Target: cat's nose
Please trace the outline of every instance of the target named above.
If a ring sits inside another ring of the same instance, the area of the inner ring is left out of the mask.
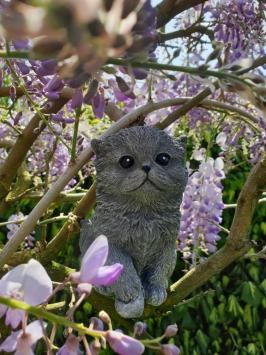
[[[152,168],[148,165],[143,165],[142,167],[142,171],[143,169],[147,174],[151,169]]]

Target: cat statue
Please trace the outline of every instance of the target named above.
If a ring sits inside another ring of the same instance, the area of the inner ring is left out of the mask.
[[[92,221],[82,220],[81,225],[80,247],[82,256],[96,237],[102,234],[108,238],[109,250],[107,265],[118,262],[123,264],[124,268],[120,278],[111,286],[97,288],[98,292],[107,295],[115,295],[115,309],[123,318],[135,318],[142,315],[145,301],[150,305],[158,306],[166,300],[167,294],[168,280],[173,272],[176,262],[176,241],[179,228],[180,214],[180,206],[184,189],[187,182],[187,171],[185,165],[185,139],[174,140],[163,131],[147,126],[137,126],[123,129],[103,140],[91,140],[92,149],[96,154],[95,164],[97,175],[96,211]]]

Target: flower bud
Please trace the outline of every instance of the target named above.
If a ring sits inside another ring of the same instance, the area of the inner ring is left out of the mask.
[[[106,313],[108,312],[106,312],[102,310],[102,311],[99,312],[99,317],[102,321],[108,325],[111,324],[111,320],[108,314]]]
[[[161,350],[163,354],[168,355],[179,355],[180,351],[178,347],[173,344],[164,344],[161,346]]]
[[[166,337],[170,337],[175,336],[178,330],[178,329],[176,324],[174,324],[167,326],[167,327],[164,334]]]
[[[134,325],[134,334],[139,336],[143,334],[146,330],[147,328],[147,324],[143,322],[139,322],[141,321],[137,322]]]

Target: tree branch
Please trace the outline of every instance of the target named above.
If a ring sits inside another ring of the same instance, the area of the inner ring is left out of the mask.
[[[52,202],[56,199],[58,195],[82,167],[92,157],[93,153],[90,146],[82,152],[75,162],[71,164],[56,182],[52,186],[34,208],[28,216],[27,220],[24,221],[17,232],[13,236],[6,244],[0,254],[0,267],[1,267],[10,260],[10,256],[14,253],[26,236],[32,232],[38,220],[43,214]],[[176,99],[170,99],[155,103],[151,102],[138,108],[122,117],[119,121],[115,122],[112,126],[103,133],[100,138],[103,139],[112,134],[130,125],[142,115],[146,115],[149,113],[164,107],[168,107],[177,103]]]
[[[10,186],[12,182],[16,175],[18,169],[25,158],[29,150],[34,142],[40,134],[45,127],[45,124],[43,124],[39,115],[35,114],[30,121],[16,141],[9,152],[8,156],[4,162],[0,167],[0,200],[4,198],[8,194]],[[52,107],[47,108],[41,111],[44,114],[50,114],[58,112],[66,103],[71,97],[69,90],[65,90],[58,100],[54,102]]]
[[[214,35],[213,31],[204,26],[200,25],[197,25],[193,26],[192,24],[192,26],[185,29],[178,30],[173,32],[165,33],[158,33],[159,39],[159,43],[162,43],[167,41],[170,40],[182,37],[189,37],[194,33],[198,33],[205,34],[212,40],[214,39]]]
[[[164,0],[156,7],[157,11],[157,28],[159,28],[165,25],[173,18],[180,13],[190,8],[204,3],[207,0]]]

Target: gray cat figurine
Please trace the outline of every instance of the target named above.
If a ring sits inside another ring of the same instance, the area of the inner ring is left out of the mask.
[[[176,240],[179,228],[180,214],[180,207],[182,196],[187,180],[187,171],[185,167],[185,142],[184,137],[176,141],[164,132],[155,128],[145,126],[124,129],[102,141],[94,139],[91,143],[92,148],[96,155],[95,165],[97,174],[97,206],[95,214],[91,222],[86,220],[81,221],[80,247],[82,256],[96,237],[101,234],[107,236],[109,244],[109,252],[107,264],[112,264],[116,262],[123,264],[124,268],[120,277],[112,286],[96,288],[100,293],[108,295],[114,294],[116,311],[124,318],[134,318],[142,315],[144,307],[144,300],[154,306],[158,306],[166,300],[167,294],[168,280],[174,269],[176,261]]]

